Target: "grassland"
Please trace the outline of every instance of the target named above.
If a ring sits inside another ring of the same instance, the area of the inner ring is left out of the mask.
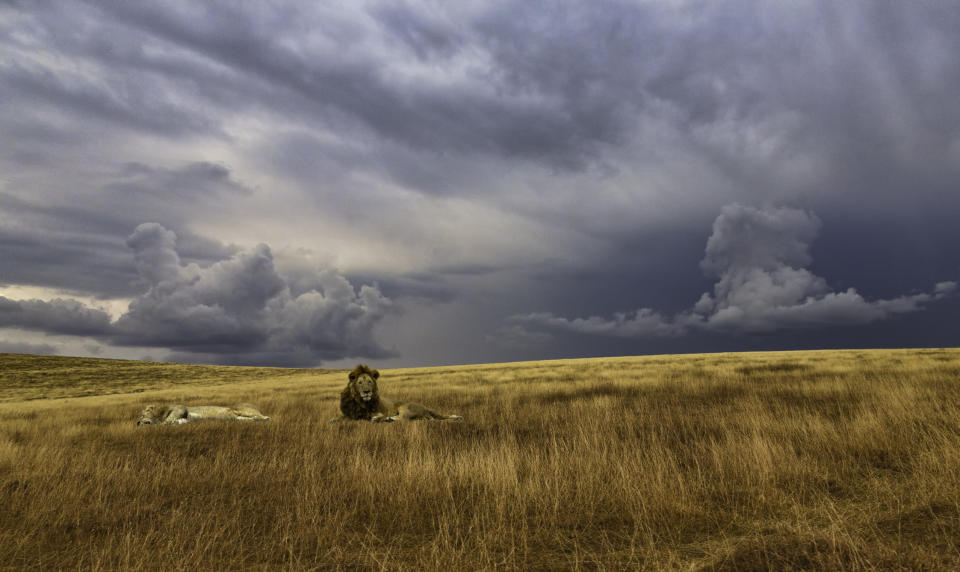
[[[960,349],[690,355],[561,361],[382,371],[381,392],[392,397],[421,401],[440,411],[462,413],[466,423],[329,424],[346,372],[263,370],[172,370],[181,366],[150,365],[130,383],[117,383],[123,369],[142,367],[136,363],[92,360],[75,370],[60,361],[56,391],[43,389],[45,396],[75,395],[86,390],[115,393],[67,399],[41,399],[23,372],[49,358],[0,355],[0,533],[0,565],[13,569],[444,569],[833,570],[960,569]],[[135,428],[136,413],[147,402],[165,399],[192,402],[254,401],[274,421],[262,424],[221,423]]]
[[[0,403],[4,402],[142,392],[161,388],[168,389],[177,386],[205,386],[262,380],[275,380],[312,372],[304,369],[208,366],[139,361],[0,353]]]

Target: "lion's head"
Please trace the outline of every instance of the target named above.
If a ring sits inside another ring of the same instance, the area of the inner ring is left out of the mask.
[[[150,404],[143,409],[137,422],[137,426],[146,425],[151,425],[158,419],[158,406],[154,404]]]
[[[354,397],[359,400],[368,403],[376,399],[378,395],[377,379],[379,378],[379,371],[372,369],[365,365],[358,365],[349,374],[349,387]]]
[[[369,419],[372,413],[376,412],[379,404],[379,396],[377,382],[379,371],[372,369],[365,365],[358,365],[348,374],[349,381],[347,386],[341,394],[340,407],[341,411],[346,418],[353,419]]]

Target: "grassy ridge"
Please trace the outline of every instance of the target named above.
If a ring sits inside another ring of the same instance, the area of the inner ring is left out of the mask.
[[[127,393],[159,389],[168,389],[173,386],[225,384],[252,380],[281,378],[313,371],[303,369],[208,366],[108,359],[0,353],[0,402]]]
[[[294,384],[268,377],[251,386],[173,387],[171,395],[225,402],[252,399],[275,421],[267,424],[203,424],[135,429],[133,423],[142,395],[80,399],[48,407],[0,404],[0,551],[0,561],[12,569],[128,568],[461,569],[957,569],[960,559],[960,350],[900,350],[661,356],[384,371],[380,390],[391,397],[419,400],[440,411],[464,414],[464,424],[328,424],[346,375],[319,372]]]

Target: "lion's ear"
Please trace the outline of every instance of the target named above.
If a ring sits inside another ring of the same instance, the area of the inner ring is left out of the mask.
[[[378,370],[372,370],[372,376],[374,380],[376,380],[378,379],[380,374]]]
[[[356,373],[357,372],[350,372],[348,375],[349,381],[351,382],[355,381],[357,376]]]

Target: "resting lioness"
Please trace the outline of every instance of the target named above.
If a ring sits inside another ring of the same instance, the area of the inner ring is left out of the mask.
[[[264,416],[255,405],[243,403],[231,407],[211,405],[187,406],[176,404],[157,405],[153,404],[147,406],[142,412],[136,425],[169,424],[180,424],[205,420],[236,421],[269,421],[270,417]]]

